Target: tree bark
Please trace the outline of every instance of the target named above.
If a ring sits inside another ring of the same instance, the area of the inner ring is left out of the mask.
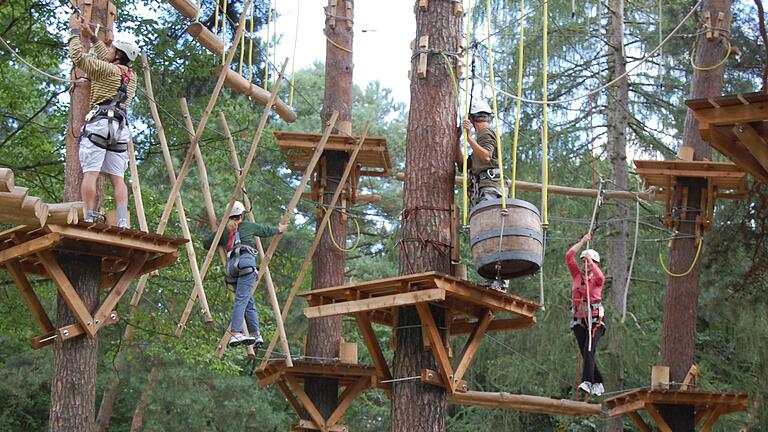
[[[143,427],[144,415],[145,415],[149,400],[156,387],[156,385],[159,375],[160,358],[157,358],[154,362],[153,366],[148,376],[148,380],[147,385],[138,402],[135,409],[133,418],[132,419],[130,432],[140,432]]]
[[[406,166],[404,186],[400,271],[402,275],[430,271],[450,273],[451,208],[454,198],[455,149],[458,140],[456,97],[447,67],[455,67],[455,62],[448,66],[441,55],[429,55],[426,78],[417,78],[418,54],[412,60],[411,101],[406,142]],[[444,389],[414,380],[393,382],[391,426],[392,432],[444,432],[447,397]],[[418,375],[423,368],[436,368],[432,354],[424,350],[421,328],[402,328],[419,324],[420,320],[414,307],[399,308],[396,334],[396,349],[393,361],[393,377],[398,378]],[[426,11],[421,11],[415,1],[414,9],[416,16],[416,37],[429,36],[429,49],[456,53],[461,20],[453,15],[453,2],[431,1]],[[443,325],[444,313],[441,309],[431,308],[438,327]]]
[[[64,342],[58,339],[54,343],[53,375],[49,416],[49,431],[54,432],[67,431],[90,432],[94,431],[97,354],[98,343],[96,339],[81,336]],[[65,139],[66,151],[64,201],[79,201],[82,175],[78,154],[80,135],[85,116],[89,110],[90,83],[86,81],[72,85],[69,117]],[[90,312],[94,313],[98,306],[101,269],[100,258],[86,255],[62,255],[57,258],[64,272]],[[75,323],[75,318],[62,298],[58,295],[57,304],[57,328]],[[108,14],[108,0],[97,0],[90,6],[93,10],[91,20],[105,27]],[[73,69],[72,79],[86,76],[81,70]],[[84,48],[88,50],[90,43],[85,38],[81,38]],[[85,10],[84,4],[80,4],[81,10]],[[99,191],[103,183],[99,182]]]
[[[54,344],[53,377],[51,387],[51,402],[49,416],[49,432],[90,432],[94,430],[95,401],[96,396],[97,340],[81,336],[65,341],[56,339]],[[91,314],[97,310],[99,300],[100,258],[86,255],[59,255],[58,260],[65,274],[73,285]],[[75,317],[60,296],[57,303],[57,328],[76,323]]]
[[[661,364],[670,367],[670,380],[681,383],[690,367],[695,361],[695,341],[701,267],[700,258],[690,273],[682,277],[669,277],[665,291],[661,344]],[[677,215],[680,219],[679,230],[681,236],[693,236],[695,232],[695,218],[701,213],[698,209],[702,192],[706,185],[703,179],[687,179],[681,178],[674,190]],[[710,71],[694,70],[689,98],[715,97],[721,94],[724,65]],[[688,269],[696,256],[697,242],[696,238],[682,238],[674,241],[670,254],[670,270],[674,273],[682,273]],[[689,109],[685,119],[683,144],[694,147],[694,160],[709,160],[711,155],[711,146],[700,137],[697,120]],[[694,406],[662,406],[661,413],[674,431],[694,431]],[[725,54],[725,47],[721,40],[708,40],[701,34],[696,43],[696,65],[709,66],[718,63]],[[715,18],[720,11],[726,14],[725,24],[730,20],[731,0],[704,0],[701,10],[710,12]],[[688,209],[683,209],[682,196],[684,186],[688,189]]]
[[[609,237],[608,272],[612,276],[608,294],[612,306],[607,318],[609,324],[607,333],[608,345],[608,371],[606,375],[607,385],[610,391],[623,389],[622,330],[619,318],[625,310],[626,306],[624,296],[628,274],[628,202],[620,200],[611,203],[615,206],[612,215],[613,221],[609,226],[610,233]],[[607,141],[609,158],[615,188],[621,190],[629,190],[628,171],[626,151],[627,133],[629,115],[628,81],[625,77],[609,88],[607,109],[608,131]],[[609,52],[608,63],[610,81],[626,73],[626,59],[624,53],[624,0],[610,0],[609,7],[610,19],[608,29],[608,48]],[[623,432],[623,416],[609,419],[604,430],[611,432]]]
[[[324,125],[335,111],[339,112],[336,129],[339,133],[351,134],[352,101],[353,97],[353,31],[352,24],[354,2],[348,2],[353,7],[347,10],[344,2],[338,2],[335,18],[327,15],[325,30],[328,39],[326,45],[325,84],[324,100],[320,119]],[[344,284],[345,264],[346,254],[334,246],[330,237],[331,231],[337,242],[343,242],[347,235],[347,224],[342,222],[341,212],[336,209],[329,220],[331,227],[324,232],[313,259],[312,282],[312,289],[320,289]],[[325,359],[338,357],[341,332],[341,317],[330,317],[309,320],[306,355]],[[329,417],[337,406],[338,392],[338,381],[318,378],[305,379],[305,391],[324,417]],[[319,165],[326,168],[318,171],[324,186],[323,203],[328,205],[339,184],[348,159],[347,153],[326,151]],[[330,13],[330,7],[325,10]],[[349,50],[341,49],[338,45]]]

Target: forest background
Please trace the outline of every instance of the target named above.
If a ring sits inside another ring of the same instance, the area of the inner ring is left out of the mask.
[[[241,350],[229,350],[221,360],[212,354],[230,315],[231,301],[217,266],[205,283],[215,322],[207,327],[195,313],[181,339],[172,335],[193,285],[184,254],[178,264],[150,280],[138,311],[128,314],[127,304],[121,305],[122,322],[100,332],[97,400],[116,369],[117,352],[124,351],[130,366],[119,373],[119,391],[109,431],[127,431],[136,421],[143,431],[283,431],[295,416],[276,388],[260,389],[250,373],[254,365]],[[702,254],[703,269],[696,344],[701,389],[749,392],[751,412],[723,418],[716,431],[768,430],[768,417],[763,410],[768,379],[768,237],[768,197],[764,186],[750,183],[749,200],[718,203],[713,231],[707,233]],[[578,352],[567,326],[570,281],[562,259],[566,249],[586,232],[594,200],[551,195],[544,278],[546,310],[540,313],[536,327],[523,331],[493,333],[486,338],[466,379],[472,389],[573,398]],[[30,70],[2,47],[0,59],[0,166],[12,168],[20,185],[49,202],[61,201],[68,86]],[[134,35],[149,58],[156,98],[178,169],[189,142],[177,99],[187,97],[194,121],[198,121],[214,85],[210,72],[221,60],[201,49],[184,31],[186,24],[166,3],[118,2],[118,27]],[[610,300],[606,302],[611,343],[603,342],[598,365],[630,389],[648,385],[651,366],[657,362],[666,275],[659,263],[672,233],[661,223],[662,205],[651,202],[639,203],[639,241],[627,299],[626,321]],[[627,151],[631,158],[672,158],[679,146],[692,67],[688,60],[700,17],[695,15],[663,49],[629,76]],[[37,335],[30,314],[8,274],[0,272],[0,432],[47,430],[52,350],[31,350],[28,340]],[[550,100],[580,95],[609,81],[612,71],[607,40],[609,14],[605,3],[550,1]],[[603,175],[607,189],[614,189],[608,127],[613,103],[605,92],[567,104],[550,107],[550,183],[592,188]],[[350,214],[360,225],[360,244],[347,258],[347,281],[354,282],[396,275],[402,184],[393,179],[366,179],[363,190],[383,196],[379,204],[353,206]],[[64,77],[68,70],[64,38],[68,6],[60,0],[0,0],[0,36],[31,64]],[[731,41],[742,52],[727,59],[723,94],[761,90],[767,48],[754,1],[734,1]],[[607,417],[575,419],[451,405],[447,425],[449,431],[598,431],[608,427]],[[266,133],[246,186],[257,222],[275,225],[298,182],[270,134]],[[626,1],[624,51],[630,64],[655,48],[692,8],[691,1]],[[407,105],[392,99],[391,91],[374,82],[354,91],[353,127],[358,133],[369,120],[372,135],[386,136],[395,167],[403,171]],[[143,197],[150,226],[157,222],[170,189],[145,95],[139,91],[131,109]],[[519,2],[494,0],[491,13],[497,85],[512,93],[517,86]],[[271,267],[282,304],[314,235],[315,203],[304,199]],[[274,116],[267,129],[319,132],[325,68],[319,64],[295,72],[294,102],[299,120],[289,126]],[[212,121],[201,142],[217,210],[224,206],[236,181],[221,127]],[[608,201],[600,211],[594,247],[604,253],[607,268],[611,243],[624,242],[632,248],[636,204]],[[526,38],[523,87],[527,98],[541,99],[542,0],[530,0],[525,8]],[[518,180],[541,181],[541,107],[522,105]],[[246,154],[261,108],[226,90],[215,108],[227,115],[242,157]],[[355,431],[389,430],[389,403],[384,393],[372,390],[355,399],[345,421]],[[197,251],[209,230],[194,168],[182,191]],[[482,26],[486,11],[481,3],[471,16],[477,25],[476,75],[488,78],[487,33]],[[515,106],[511,98],[498,98],[506,167],[510,165]],[[286,327],[293,353],[301,353],[307,326],[300,302],[288,318]],[[254,33],[253,81],[264,87],[265,67],[275,73],[263,40]],[[511,281],[511,293],[539,300],[539,277]],[[361,362],[371,363],[353,321],[343,321],[344,338],[360,343]],[[55,306],[55,289],[44,279],[33,282],[49,311]],[[272,335],[275,323],[259,289],[257,301],[265,334]],[[255,30],[266,24],[270,2],[256,1]],[[137,329],[131,344],[123,344],[120,335],[128,322]],[[227,4],[228,19],[235,21],[242,10],[242,0]],[[200,21],[213,27],[213,5],[204,3]],[[382,346],[389,350],[389,329],[376,328]],[[538,205],[540,194],[522,193],[520,197]],[[137,10],[157,11],[158,19],[145,19]],[[609,270],[605,298],[616,290]],[[181,236],[178,221],[170,223],[168,233]],[[611,218],[620,205],[629,216]],[[463,262],[470,263],[470,252],[464,245]],[[632,177],[631,190],[640,191],[640,184]],[[630,231],[616,229],[617,223],[628,224]],[[476,94],[489,95],[489,89],[476,88]],[[107,190],[107,208],[114,207]]]

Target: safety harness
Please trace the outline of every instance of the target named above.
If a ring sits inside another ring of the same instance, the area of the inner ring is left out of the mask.
[[[125,109],[122,105],[127,101],[128,95],[128,86],[130,82],[132,71],[128,66],[123,67],[117,66],[121,77],[121,82],[115,97],[110,100],[105,101],[98,104],[93,107],[86,117],[86,122],[83,128],[84,136],[90,140],[95,146],[114,152],[121,153],[127,151],[128,141],[118,141],[123,128],[127,127],[127,113]],[[93,123],[102,119],[107,119],[107,136],[103,136],[97,133],[91,132],[87,132],[86,125]],[[112,127],[117,123],[117,128]]]
[[[227,259],[225,267],[225,279],[227,284],[236,285],[238,277],[244,276],[258,271],[258,267],[250,266],[243,268],[239,266],[240,257],[243,252],[256,256],[258,252],[252,247],[242,243],[240,237],[238,229],[240,223],[239,221],[230,234],[228,244]]]

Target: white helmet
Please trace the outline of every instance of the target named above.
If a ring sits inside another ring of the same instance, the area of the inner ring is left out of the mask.
[[[238,201],[235,201],[231,211],[229,217],[241,216],[245,211],[245,207],[242,202]]]
[[[117,39],[112,42],[112,46],[117,49],[123,52],[127,56],[130,61],[134,61],[138,56],[140,52],[138,46],[135,42],[129,41],[125,39]]]
[[[592,249],[585,249],[580,255],[580,259],[582,259],[588,256],[595,262],[600,262],[600,256],[598,252]]]
[[[474,115],[483,114],[491,115],[493,111],[489,105],[483,100],[473,100],[469,112],[470,116]]]

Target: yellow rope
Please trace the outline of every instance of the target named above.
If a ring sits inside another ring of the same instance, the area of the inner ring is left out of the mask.
[[[712,66],[702,67],[696,65],[695,63],[696,45],[698,40],[698,36],[694,41],[690,57],[690,63],[694,70],[701,71],[710,71],[716,69],[724,64],[728,59],[732,51],[732,46],[728,38],[724,38],[727,48],[725,56],[719,62]]]
[[[269,90],[269,60],[270,38],[270,34],[272,23],[272,13],[273,9],[272,0],[270,0],[269,7],[267,29],[267,34],[265,39],[266,43],[265,67],[264,84],[264,89]]]
[[[239,71],[240,76],[243,72],[243,67],[245,48],[245,32],[241,33],[240,50]]]
[[[671,272],[667,267],[663,259],[661,247],[659,249],[659,260],[661,265],[663,269],[669,276],[674,277],[683,277],[689,274],[694,268],[699,258],[703,240],[702,238],[699,238],[696,254],[688,270],[683,273],[676,274]]]
[[[221,38],[226,47],[226,29],[227,7],[227,0],[224,0],[222,13],[221,28]],[[225,63],[226,59],[227,50],[225,48],[222,52],[222,65]]]
[[[273,38],[272,48],[273,46],[272,57],[273,57],[272,62],[273,65],[277,65],[277,26],[277,21],[276,18],[273,22],[272,36]],[[278,13],[277,10],[277,0],[274,0],[274,13],[276,17]],[[274,77],[274,72],[273,75]]]
[[[493,112],[494,118],[494,129],[496,137],[496,143],[499,167],[501,190],[502,209],[506,209],[506,187],[503,168],[503,158],[498,120],[498,111],[495,84],[494,71],[494,65],[492,44],[489,36],[488,45],[488,51],[491,87],[492,93]],[[490,18],[491,14],[491,0],[486,0],[486,14],[487,34],[491,36],[491,22]]]
[[[543,84],[542,93],[543,106],[542,149],[542,175],[543,179],[542,192],[542,212],[543,216],[542,225],[548,226],[548,121],[547,117],[548,111],[548,107],[547,103],[548,99],[548,0],[544,0],[543,5],[543,46],[542,61],[543,75],[542,80]]]
[[[214,34],[218,34],[218,29],[220,6],[220,0],[216,0],[216,5],[214,23],[214,27],[213,32]]]
[[[517,92],[518,98],[516,102],[515,125],[513,140],[512,161],[511,196],[512,200],[516,198],[516,185],[517,163],[517,155],[519,139],[519,128],[520,122],[522,101],[521,101],[523,86],[524,43],[524,16],[525,4],[524,0],[520,0],[520,36],[519,45],[517,85]]]
[[[324,34],[328,42],[337,48],[348,53],[353,53],[353,51],[352,50],[341,45],[334,41],[324,32]]]
[[[356,218],[353,218],[354,222],[355,222],[356,228],[357,233],[355,243],[348,249],[342,248],[336,241],[334,237],[333,230],[331,224],[331,218],[328,218],[327,225],[330,237],[335,247],[339,250],[346,253],[349,252],[353,252],[358,247],[360,240],[361,235],[359,223]]]
[[[291,78],[290,87],[289,102],[289,106],[293,107],[295,84],[295,73],[296,53],[298,41],[298,36],[300,8],[301,0],[297,0],[296,25],[294,39],[294,44],[291,62]]]
[[[198,22],[199,22],[200,11],[201,5],[201,1],[203,0],[197,0],[196,7],[197,5],[196,13],[196,17],[195,21]]]
[[[252,4],[249,13],[250,17],[249,28],[249,41],[248,64],[248,80],[251,81],[253,76],[253,64],[252,57],[253,53],[254,27],[254,11],[255,5]]]
[[[470,107],[469,105],[471,86],[470,79],[469,50],[469,45],[472,38],[472,28],[471,24],[473,4],[472,0],[469,0],[468,5],[466,33],[467,34],[465,60],[465,104],[463,116],[463,120],[467,121]],[[468,225],[468,148],[469,142],[468,131],[462,126],[464,138],[463,149],[463,164],[462,168],[463,184],[462,207],[463,205],[463,225]]]
[[[450,61],[448,57],[444,52],[440,51],[440,55],[441,55],[445,62],[446,68],[448,69],[453,85],[455,97],[458,99],[459,95],[459,90],[457,80],[455,74],[453,70],[453,66]]]

